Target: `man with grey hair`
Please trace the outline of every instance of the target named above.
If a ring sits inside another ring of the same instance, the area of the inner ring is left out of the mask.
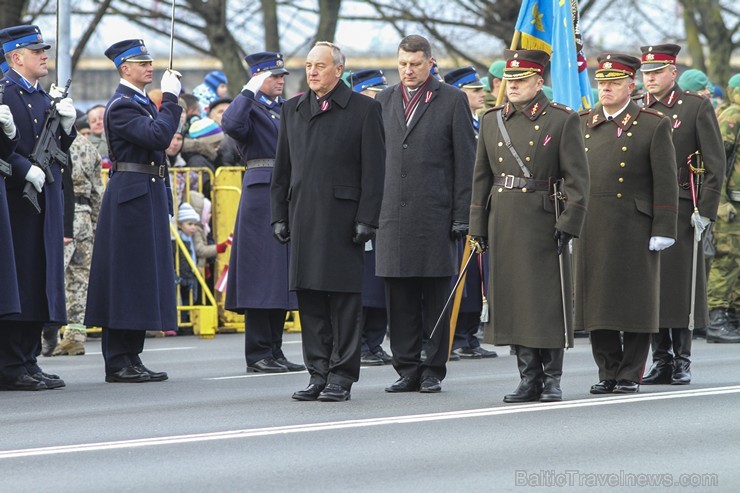
[[[442,316],[442,322],[431,338],[432,327],[442,311],[457,270],[457,241],[464,239],[467,233],[476,142],[471,113],[466,95],[458,89],[440,82],[429,74],[434,62],[429,42],[421,35],[409,35],[401,41],[398,50],[398,67],[401,83],[382,91],[375,99],[382,105],[387,147],[385,186],[378,233],[376,274],[385,278],[386,298],[394,366],[401,378],[385,390],[389,392],[440,392],[449,354],[449,315]],[[426,360],[421,362],[422,336],[429,337]]]
[[[309,90],[300,96],[287,101],[283,107],[271,188],[271,220],[274,235],[282,244],[291,241],[289,287],[296,292],[301,317],[304,358],[310,377],[308,388],[293,393],[293,400],[345,401],[349,399],[352,384],[358,380],[360,367],[360,325],[364,243],[375,237],[382,195],[385,149],[380,105],[372,99],[355,93],[341,81],[345,59],[339,48],[329,42],[318,42],[308,54],[305,67]]]

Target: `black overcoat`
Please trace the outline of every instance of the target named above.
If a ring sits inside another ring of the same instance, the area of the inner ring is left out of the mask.
[[[325,102],[324,110],[312,115],[310,98],[316,98],[312,90],[286,102],[283,109],[271,190],[271,222],[288,221],[291,235],[290,289],[361,293],[362,287],[364,245],[352,242],[354,222],[358,222],[377,227],[383,189],[385,148],[380,104],[374,100],[353,91],[340,82]]]
[[[0,253],[0,285],[0,316],[20,312],[20,306],[14,250],[12,239],[11,226],[7,201],[7,194],[5,184],[5,179],[0,178]],[[6,160],[15,148],[18,141],[18,131],[14,139],[8,139],[4,132],[0,132],[0,158]]]

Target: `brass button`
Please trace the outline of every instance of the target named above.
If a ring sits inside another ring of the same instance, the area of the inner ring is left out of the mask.
[[[677,119],[677,116],[679,116],[675,114],[671,116],[674,118],[672,119]]]
[[[503,157],[499,157],[498,160],[499,162],[503,162],[504,158],[503,160]]]
[[[533,141],[529,141],[529,146],[534,146],[534,142]]]
[[[528,162],[531,160],[529,156],[525,157],[525,160]]]
[[[151,178],[151,181],[154,182],[156,181],[155,178]]]
[[[525,187],[520,190],[524,193],[528,192],[527,191],[527,188]]]
[[[535,125],[534,128],[535,130],[539,130],[540,128],[540,126],[539,125]]]
[[[28,107],[31,108],[32,108],[32,106],[29,102]]]
[[[633,135],[632,132],[628,132],[627,135],[629,137],[631,137]]]
[[[503,146],[503,142],[499,142],[498,145],[499,147]]]
[[[585,152],[588,152],[589,150],[589,148],[587,147],[585,147]]]
[[[24,93],[21,89],[19,92],[22,96]]]
[[[585,134],[585,138],[588,139],[590,138],[590,134]]]
[[[625,146],[623,146],[621,150],[624,152],[625,151],[627,151],[627,147]]]
[[[624,182],[624,178],[622,177],[621,177],[617,180],[621,183]]]
[[[623,198],[622,197],[622,194],[620,193],[619,193],[615,196],[619,199]]]
[[[638,124],[639,122],[638,121],[634,121],[632,124],[633,126]]]
[[[503,191],[503,188],[499,188],[498,191],[499,193]]]
[[[682,104],[682,100],[679,100],[678,103],[679,105]]]
[[[626,163],[624,162],[622,162],[618,165],[623,168],[626,166]]]
[[[149,163],[153,166],[155,165],[155,162],[153,162]]]
[[[33,121],[35,122],[33,123],[38,123],[38,121],[35,117]]]
[[[506,175],[506,174],[502,172],[501,175],[503,177],[507,176]]]

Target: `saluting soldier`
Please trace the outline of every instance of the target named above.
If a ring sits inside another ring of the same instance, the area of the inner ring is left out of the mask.
[[[542,91],[544,69],[549,60],[549,54],[538,50],[506,50],[504,74],[508,103],[485,112],[477,150],[470,217],[471,235],[479,244],[486,245],[490,239],[491,265],[488,283],[492,297],[491,315],[485,338],[497,345],[510,345],[514,347],[521,378],[517,389],[504,397],[504,402],[557,401],[562,400],[561,381],[564,348],[573,346],[572,327],[564,327],[563,299],[572,300],[571,285],[565,285],[566,292],[562,293],[558,255],[568,255],[568,241],[580,235],[586,214],[589,188],[589,173],[578,115],[568,107],[549,101]],[[562,182],[561,192],[567,197],[564,211],[556,218],[552,189],[556,182]]]
[[[64,381],[57,376],[44,373],[37,364],[36,355],[40,353],[41,334],[44,324],[66,324],[63,253],[64,226],[61,163],[54,161],[50,165],[51,180],[39,166],[32,164],[29,157],[43,128],[47,111],[51,105],[51,96],[41,87],[40,80],[48,74],[46,50],[50,49],[37,26],[23,25],[0,30],[0,39],[10,68],[0,83],[4,86],[4,102],[13,114],[19,138],[15,151],[6,158],[12,168],[12,175],[5,181],[15,256],[17,279],[20,296],[20,313],[0,317],[0,334],[4,340],[0,357],[0,375],[2,388],[13,390],[36,390],[65,387]],[[71,98],[64,98],[55,103],[61,122],[56,139],[61,150],[66,153],[77,134],[74,128],[76,113]],[[23,190],[29,182],[38,193],[39,213],[24,197]]]
[[[168,216],[173,213],[172,196],[165,152],[178,128],[182,109],[177,102],[181,87],[177,72],[166,70],[161,81],[163,96],[159,112],[144,90],[153,78],[152,58],[142,40],[130,39],[115,43],[104,52],[114,63],[121,78],[120,83],[105,109],[106,131],[112,164],[110,178],[102,202],[95,237],[86,308],[85,325],[102,327],[102,349],[105,362],[106,382],[134,383],[167,380],[167,372],[155,372],[144,366],[140,358],[147,330],[161,331],[172,330],[177,327],[175,277]]]
[[[261,52],[248,55],[245,59],[250,67],[251,79],[222,115],[222,125],[225,132],[237,142],[241,156],[247,161],[239,207],[236,219],[228,276],[225,308],[245,315],[245,356],[248,372],[275,373],[304,370],[305,366],[287,361],[281,348],[287,310],[297,309],[297,301],[288,286],[289,246],[273,241],[270,217],[270,189],[283,103],[284,78],[290,73],[285,69],[282,53]]]
[[[590,331],[593,355],[598,367],[600,381],[589,389],[592,394],[637,393],[650,345],[650,334],[658,332],[660,291],[660,252],[675,244],[678,194],[675,157],[669,119],[654,110],[640,107],[629,97],[635,86],[635,75],[641,64],[640,59],[625,54],[606,54],[598,57],[599,64],[595,77],[598,83],[599,103],[592,109],[580,113],[591,178],[589,209],[581,236],[575,243],[574,251],[576,263],[575,329]]]
[[[691,303],[692,260],[695,244],[697,251],[694,326],[703,330],[709,323],[708,317],[704,250],[701,243],[696,245],[692,220],[694,209],[690,180],[691,166],[703,162],[703,172],[694,175],[695,190],[699,214],[706,225],[716,220],[725,168],[724,150],[719,126],[710,99],[682,89],[676,82],[677,70],[675,64],[680,47],[674,43],[641,47],[642,55],[641,70],[645,87],[644,106],[662,113],[670,118],[671,122],[679,191],[677,231],[677,244],[661,254],[660,303],[660,332],[652,336],[652,368],[642,379],[642,384],[689,384],[691,379],[690,366],[692,335],[688,328]]]

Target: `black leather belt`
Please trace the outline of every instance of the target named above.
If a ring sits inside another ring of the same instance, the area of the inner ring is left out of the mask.
[[[246,161],[246,169],[256,168],[263,167],[273,167],[275,160],[273,159],[254,159]]]
[[[134,172],[154,175],[164,179],[166,170],[166,165],[155,166],[157,165],[135,163],[119,162],[112,166],[113,170],[118,172],[122,171],[127,172]]]
[[[544,191],[548,191],[550,186],[550,180],[541,180],[529,179],[512,175],[505,175],[501,176],[494,176],[494,186],[502,186],[507,189],[520,189],[525,192]]]
[[[76,196],[75,199],[76,204],[81,205],[85,205],[90,206],[92,205],[92,201],[88,197]]]

